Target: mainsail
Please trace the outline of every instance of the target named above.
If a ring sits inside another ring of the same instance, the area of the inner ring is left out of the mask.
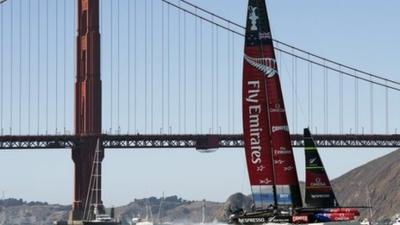
[[[305,154],[306,166],[306,177],[305,200],[306,204],[310,207],[323,208],[334,208],[338,206],[333,190],[319,154],[308,128],[304,129]]]
[[[290,137],[279,78],[278,71],[267,13],[265,0],[249,0],[245,44],[244,66],[243,73],[243,114],[244,136],[247,164],[253,196],[256,208],[265,208],[271,205],[288,205],[296,207],[302,206],[300,191],[294,159],[291,146]]]

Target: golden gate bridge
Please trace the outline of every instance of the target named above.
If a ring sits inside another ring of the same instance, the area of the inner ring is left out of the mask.
[[[84,165],[92,159],[96,141],[100,139],[101,149],[140,148],[196,148],[202,150],[221,148],[242,148],[240,98],[242,50],[244,27],[187,1],[148,0],[122,1],[93,0],[59,1],[40,0],[34,1],[9,0],[0,4],[0,101],[0,149],[71,149],[76,168],[75,179],[74,219],[80,219],[91,171]],[[291,111],[289,117],[292,133],[298,133],[305,125],[316,131],[314,138],[318,147],[330,147],[391,148],[400,147],[400,136],[389,121],[391,97],[400,93],[400,82],[337,62],[275,39],[275,47],[283,80],[286,103]],[[303,147],[302,135],[292,134],[292,146]],[[381,127],[377,128],[375,118],[379,118]],[[75,81],[75,99],[71,92]],[[364,131],[369,128],[369,135]]]

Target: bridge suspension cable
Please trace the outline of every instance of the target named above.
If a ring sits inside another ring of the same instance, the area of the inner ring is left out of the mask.
[[[347,69],[370,77],[376,79],[386,82],[393,85],[400,85],[400,82],[370,73],[364,71],[326,58],[301,49],[294,46],[278,40],[274,39],[273,41],[288,48],[322,61],[323,62],[329,63],[339,67],[339,66],[343,69]],[[167,0],[161,0],[161,1],[178,9],[187,12],[193,16],[233,33],[244,38],[244,34],[225,25],[216,22],[206,18],[198,14],[173,3]],[[196,5],[187,1],[183,0],[178,0],[194,8],[230,24],[231,24],[243,30],[246,28],[241,25],[223,17],[219,16],[212,12]],[[370,79],[364,78],[360,76],[355,76],[348,73],[343,73],[348,76],[352,76],[358,79],[395,90],[400,92],[400,88],[377,82]],[[324,67],[324,65],[313,60],[302,57],[288,51],[279,48],[275,48],[275,49],[284,53],[319,66]],[[330,66],[326,66],[325,68],[338,72],[341,72],[336,69]]]

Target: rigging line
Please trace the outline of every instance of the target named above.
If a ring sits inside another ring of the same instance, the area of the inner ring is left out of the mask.
[[[14,63],[14,39],[13,35],[14,31],[13,26],[11,26],[11,33],[10,31],[11,39],[11,50],[10,54],[11,58],[11,68],[10,75],[11,73],[10,82],[10,90],[11,88],[10,99],[10,135],[12,134],[13,116],[13,110],[12,112],[13,106],[13,79],[14,71],[13,67]],[[14,15],[13,10],[14,1],[11,1],[10,5],[11,13],[11,24],[14,24],[13,20]]]
[[[128,134],[130,134],[130,128],[131,120],[130,122],[131,100],[131,92],[130,88],[131,80],[131,60],[130,48],[131,50],[130,31],[131,22],[130,7],[130,0],[128,0],[128,4],[127,8],[128,12],[128,18],[127,25],[128,33],[127,31],[128,39],[128,79],[128,101]]]
[[[294,46],[275,39],[272,40],[276,42],[289,48],[292,48],[297,51],[321,60],[325,61],[350,70],[356,71],[359,73],[374,77],[374,78],[379,79],[395,84],[400,85],[400,82],[385,78],[382,76],[375,75],[359,69],[339,63],[312,53],[305,50],[303,50]],[[179,9],[187,12],[196,17],[198,17],[210,23],[211,23],[238,35],[244,37],[244,34],[241,33],[215,23],[204,17],[197,15],[193,13],[188,10],[178,6],[177,5],[166,0],[162,0],[162,1],[175,7]],[[208,14],[216,17],[217,18],[230,23],[238,27],[238,28],[245,29],[245,26],[244,26],[222,17],[215,14],[198,6],[183,0],[179,0]]]
[[[350,72],[341,71],[338,69],[328,66],[326,66],[327,68],[328,69],[335,72],[342,73],[347,76],[370,83],[383,87],[387,87],[388,88],[396,91],[400,91],[400,87],[398,88],[388,85],[383,84],[378,82],[361,77],[360,76],[349,73]],[[293,55],[289,52],[285,50],[283,50],[279,48],[275,48],[275,50],[283,52],[286,54],[294,56],[297,58],[309,63],[322,67],[324,67],[325,66],[321,63],[315,62],[311,60],[304,57]],[[353,71],[357,73],[357,71],[353,70]]]
[[[283,56],[282,57],[282,61],[283,67],[279,66],[283,69],[280,69],[282,76],[285,75],[287,75],[287,77],[290,82],[289,82],[293,90],[293,86],[297,88],[294,88],[295,94],[295,101],[296,103],[299,102],[301,103],[301,99],[299,98],[300,94],[298,92],[296,80],[293,79],[293,77],[287,74],[290,74],[290,68]],[[305,112],[301,106],[303,104],[300,104],[300,109],[303,119],[303,120],[307,120],[307,119],[304,112]],[[295,61],[295,66],[297,71],[297,61]],[[277,58],[278,62],[280,59]],[[294,78],[297,79],[295,76]],[[282,55],[279,53],[278,53],[278,54]],[[280,55],[279,57],[281,57]],[[285,72],[286,70],[286,74]]]
[[[39,136],[40,128],[40,85],[40,77],[41,79],[40,72],[40,68],[41,60],[40,54],[41,50],[40,39],[41,41],[40,22],[41,8],[40,4],[40,0],[38,0],[37,5],[38,5],[37,12],[37,22],[38,26],[37,37],[37,43],[38,47],[37,58],[38,63],[37,66],[37,78],[38,76],[37,83],[37,133]]]
[[[19,133],[21,136],[22,117],[21,118],[22,114],[22,0],[19,4],[19,88],[19,94],[18,96],[19,100],[19,104],[18,121]]]

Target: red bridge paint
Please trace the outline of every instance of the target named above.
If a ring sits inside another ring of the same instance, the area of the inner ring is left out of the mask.
[[[77,136],[101,134],[101,91],[100,68],[100,45],[99,22],[99,0],[77,0],[78,12],[78,26],[76,43],[77,53],[76,57],[77,63],[76,72],[75,95],[75,132]],[[75,164],[74,193],[74,200],[70,219],[75,220],[82,220],[84,205],[88,195],[89,183],[96,145],[97,137],[86,138],[72,149],[72,158]],[[101,202],[101,190],[93,192]],[[99,158],[102,160],[104,156],[104,150]],[[100,185],[97,189],[101,189],[101,181]]]

